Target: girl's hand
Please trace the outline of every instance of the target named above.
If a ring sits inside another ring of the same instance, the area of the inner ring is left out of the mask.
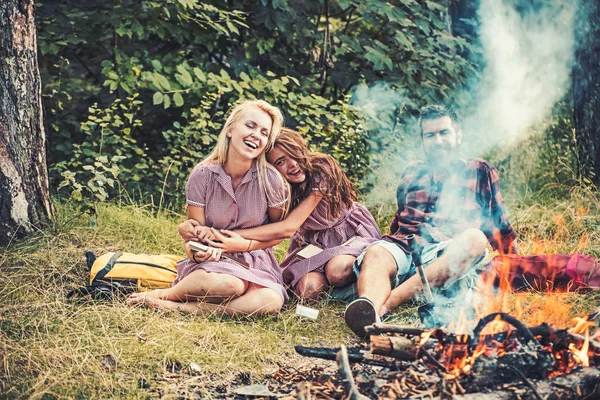
[[[245,239],[241,236],[233,231],[225,230],[218,230],[211,228],[213,234],[216,240],[208,240],[207,242],[210,246],[218,248],[225,252],[243,252],[247,251],[250,243],[250,240]]]
[[[215,239],[214,233],[212,228],[205,226],[197,226],[195,229],[196,233],[196,237],[195,238],[202,243],[209,244],[210,244],[209,241],[214,241]]]

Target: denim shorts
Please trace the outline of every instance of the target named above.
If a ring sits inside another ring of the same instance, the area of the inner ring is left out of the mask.
[[[378,245],[386,249],[392,256],[396,263],[397,269],[396,274],[392,282],[392,288],[397,287],[416,273],[416,268],[411,255],[404,252],[399,246],[394,243],[383,240],[380,240],[373,243],[369,246]],[[473,265],[469,271],[457,279],[449,279],[441,289],[447,289],[458,281],[462,281],[469,287],[474,288],[482,265],[488,254],[487,248],[486,253]],[[448,240],[437,243],[425,245],[421,253],[421,260],[424,268],[440,256],[452,240]],[[358,277],[360,273],[360,268],[368,247],[356,258],[353,267],[354,274]]]

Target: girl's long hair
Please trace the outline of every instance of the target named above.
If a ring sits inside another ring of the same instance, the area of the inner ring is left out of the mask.
[[[299,184],[292,184],[292,193],[291,208],[295,207],[312,193],[313,189],[319,190],[328,203],[328,218],[338,218],[343,207],[350,208],[353,202],[357,200],[357,193],[352,183],[347,177],[336,160],[332,157],[322,153],[309,151],[306,141],[299,132],[286,128],[282,128],[280,133],[276,140],[274,145],[280,148],[290,157],[297,161],[306,174],[306,180]],[[325,182],[320,181],[325,178]]]
[[[272,149],[275,141],[279,134],[283,124],[283,116],[280,110],[276,107],[263,100],[247,100],[234,106],[231,110],[218,137],[216,146],[213,150],[200,164],[215,163],[222,165],[226,162],[231,139],[226,135],[233,125],[239,121],[244,111],[252,107],[256,107],[267,113],[272,118],[272,127],[264,151],[256,158],[258,173],[259,185],[262,191],[266,193],[269,203],[274,204],[281,204],[284,211],[282,218],[286,215],[289,209],[289,185],[277,170],[266,161],[266,153]],[[281,190],[278,190],[265,183],[268,182],[267,174],[269,169],[277,176],[281,184],[280,186]]]

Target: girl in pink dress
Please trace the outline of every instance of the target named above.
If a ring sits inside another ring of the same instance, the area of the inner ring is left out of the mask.
[[[251,243],[284,239],[291,237],[291,243],[285,259],[282,264],[284,279],[300,297],[316,299],[332,286],[344,287],[356,279],[352,268],[355,259],[370,243],[381,238],[381,233],[373,217],[365,207],[356,201],[357,197],[353,186],[333,157],[321,153],[311,152],[301,134],[290,129],[283,128],[267,158],[292,186],[292,212],[282,221],[250,229],[214,231],[208,243],[225,251],[236,251]],[[320,253],[308,258],[299,258],[297,253],[310,244],[323,249]],[[185,237],[185,231],[190,229],[189,222],[180,225],[180,234]]]
[[[287,206],[287,184],[275,169],[266,162],[265,149],[270,148],[280,130],[283,118],[279,110],[261,100],[244,102],[233,109],[220,134],[215,148],[212,153],[193,170],[186,185],[186,201],[188,205],[188,217],[202,225],[196,230],[200,234],[210,232],[211,228],[227,230],[249,228],[280,220]],[[221,258],[222,250],[210,247],[207,251],[193,252],[187,243],[185,248],[189,258],[178,265],[178,275],[171,288],[133,294],[128,299],[129,305],[141,304],[164,309],[172,309],[197,314],[218,311],[228,314],[268,314],[277,313],[287,297],[280,269],[274,257],[272,245],[278,241],[255,242],[227,258]]]

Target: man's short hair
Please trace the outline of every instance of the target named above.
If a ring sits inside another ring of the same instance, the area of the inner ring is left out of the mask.
[[[445,117],[447,116],[451,119],[454,130],[459,130],[458,118],[458,114],[449,107],[445,105],[439,104],[434,104],[425,106],[420,110],[419,125],[421,136],[423,136],[423,132],[422,125],[423,121],[428,120],[432,120]]]

